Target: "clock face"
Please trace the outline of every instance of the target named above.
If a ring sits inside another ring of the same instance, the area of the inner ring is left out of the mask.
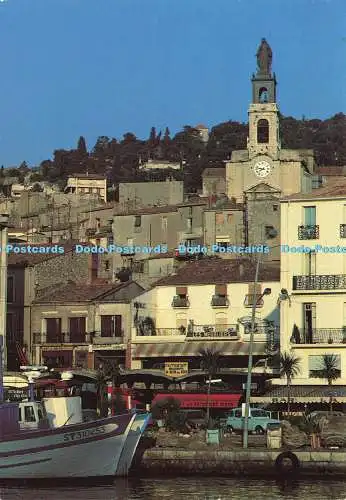
[[[266,161],[260,161],[256,163],[254,167],[254,172],[257,177],[263,178],[269,175],[271,170],[270,164]]]

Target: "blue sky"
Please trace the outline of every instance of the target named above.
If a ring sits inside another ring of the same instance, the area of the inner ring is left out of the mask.
[[[0,38],[2,49],[0,57],[0,164],[11,166],[25,160],[34,165],[52,156],[53,149],[74,147],[80,135],[84,135],[90,149],[99,135],[121,138],[124,132],[131,131],[141,138],[147,138],[151,125],[161,129],[167,125],[174,134],[185,125],[205,124],[210,127],[229,119],[245,121],[251,96],[250,75],[256,68],[256,52],[261,38],[266,37],[273,49],[273,65],[278,81],[278,101],[283,114],[300,118],[304,116],[324,119],[338,112],[346,112],[346,0],[340,0],[21,0],[8,0],[0,4]]]

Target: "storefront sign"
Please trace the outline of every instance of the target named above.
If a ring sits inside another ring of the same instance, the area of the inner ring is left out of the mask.
[[[188,374],[188,362],[175,362],[177,363],[171,362],[166,362],[165,365],[165,375],[168,377],[176,378],[184,376]]]
[[[288,399],[286,398],[272,398],[272,403],[287,403],[288,401]],[[292,403],[296,402],[295,401],[295,398],[289,398],[289,402]]]

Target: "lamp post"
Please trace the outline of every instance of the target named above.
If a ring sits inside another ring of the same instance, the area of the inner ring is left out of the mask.
[[[0,250],[0,403],[4,402],[3,372],[6,368],[7,364],[7,353],[6,330],[7,297],[7,256],[8,234],[8,226],[9,214],[0,214],[1,249]]]
[[[255,275],[254,284],[254,296],[252,306],[251,325],[249,347],[248,367],[247,376],[246,390],[245,409],[245,414],[243,432],[243,448],[248,448],[248,435],[250,402],[251,392],[252,369],[253,365],[253,345],[254,341],[255,321],[256,307],[259,302],[263,296],[271,294],[271,288],[266,288],[262,294],[258,298],[256,295],[256,288],[258,283],[260,260],[260,253],[258,253],[257,258]],[[277,233],[276,229],[272,229],[268,235],[269,238],[272,239],[276,237]],[[272,249],[281,245],[275,245]]]

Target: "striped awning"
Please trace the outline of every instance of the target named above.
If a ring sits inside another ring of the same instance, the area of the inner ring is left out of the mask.
[[[209,341],[196,342],[174,343],[143,343],[135,345],[133,352],[133,358],[160,357],[178,357],[197,356],[200,350],[207,347],[221,352],[222,355],[249,355],[249,342],[218,341],[216,342]],[[263,342],[256,342],[253,346],[253,355],[265,355],[267,344]]]
[[[331,397],[335,402],[346,403],[346,386],[311,385],[309,386],[291,386],[290,391],[290,403],[328,403]],[[252,403],[281,404],[287,403],[287,386],[278,386],[276,387],[272,387],[267,393],[262,396],[252,397],[251,400]]]

